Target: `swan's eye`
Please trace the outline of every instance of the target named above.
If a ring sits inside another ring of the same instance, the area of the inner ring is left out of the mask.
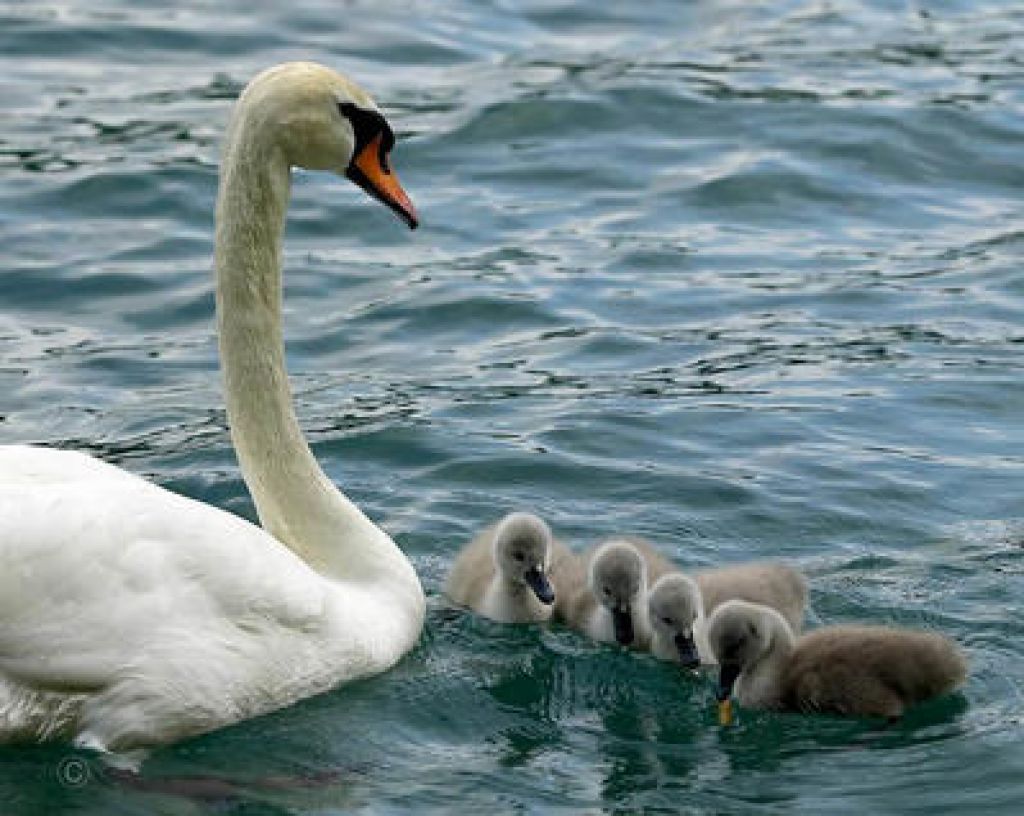
[[[395,138],[391,127],[378,111],[363,109],[350,102],[338,102],[338,109],[342,116],[348,119],[352,126],[356,144],[352,155],[358,156],[366,145],[371,143],[380,133],[381,137],[378,160],[385,173],[390,173],[388,162],[388,155],[395,144]]]

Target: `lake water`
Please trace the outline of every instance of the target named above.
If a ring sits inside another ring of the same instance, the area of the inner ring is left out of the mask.
[[[297,174],[285,251],[288,358],[301,420],[325,471],[410,553],[430,597],[422,644],[391,673],[154,754],[134,784],[110,776],[94,758],[62,746],[0,749],[0,813],[189,814],[621,811],[747,813],[1021,813],[1024,788],[1024,8],[1018,2],[927,0],[554,2],[133,2],[0,2],[0,442],[30,441],[84,449],[188,495],[253,518],[226,431],[216,359],[210,253],[219,141],[232,99],[258,69],[291,58],[316,59],[348,72],[374,93],[400,135],[393,160],[424,221],[416,233],[337,178]],[[716,726],[710,682],[556,629],[496,626],[449,607],[439,592],[455,552],[478,528],[514,508],[534,509],[576,547],[617,532],[644,535],[688,568],[769,556],[792,559],[810,576],[813,625],[858,620],[942,629],[964,646],[973,664],[967,688],[892,725],[741,711],[735,728]]]

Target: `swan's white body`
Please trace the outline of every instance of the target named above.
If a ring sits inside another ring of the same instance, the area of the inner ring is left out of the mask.
[[[332,170],[347,167],[354,151],[353,128],[340,121],[339,100],[374,109],[372,101],[345,79],[318,65],[293,64],[269,70],[252,82],[236,106],[224,156],[217,216],[218,312],[228,411],[233,441],[264,528],[213,507],[174,494],[122,470],[79,453],[24,446],[0,447],[0,741],[66,738],[100,750],[121,751],[167,743],[282,707],[299,699],[390,667],[417,642],[424,618],[425,598],[412,566],[395,544],[335,488],[314,461],[294,416],[284,362],[280,318],[280,248],[292,164]]]

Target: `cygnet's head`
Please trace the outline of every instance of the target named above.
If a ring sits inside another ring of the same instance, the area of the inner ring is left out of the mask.
[[[536,516],[528,513],[519,512],[508,515],[499,524],[494,534],[493,549],[496,568],[508,580],[515,584],[526,584],[543,604],[554,603],[555,595],[546,574],[551,554],[551,533],[545,522]]]
[[[633,610],[643,603],[643,596],[646,590],[646,564],[637,549],[630,543],[620,540],[612,540],[602,545],[595,553],[590,563],[589,585],[598,602],[611,613],[617,642],[624,646],[633,645],[635,637],[633,622]]]
[[[679,663],[688,668],[696,668],[700,662],[693,634],[694,624],[703,613],[703,602],[699,587],[693,579],[681,573],[671,573],[661,577],[648,592],[648,609],[651,626],[655,636],[667,643],[672,643],[677,648]]]
[[[251,162],[265,159],[265,155],[279,149],[289,165],[334,172],[345,176],[397,213],[413,229],[418,223],[416,211],[390,166],[389,154],[396,141],[392,129],[370,96],[349,79],[324,66],[309,62],[290,62],[268,69],[253,79],[242,94],[236,107],[228,140],[229,149],[249,150]]]
[[[771,626],[767,616],[768,610],[762,606],[740,600],[730,600],[717,607],[708,620],[708,639],[711,650],[720,667],[717,695],[719,700],[729,699],[736,680],[745,668],[757,662],[771,648]]]

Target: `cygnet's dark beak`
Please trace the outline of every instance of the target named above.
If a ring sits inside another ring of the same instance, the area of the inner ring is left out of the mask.
[[[733,690],[733,687],[741,671],[741,666],[737,663],[723,663],[720,667],[718,685],[716,691],[717,700],[721,702],[730,698]]]
[[[611,612],[613,620],[614,632],[617,642],[623,646],[629,646],[633,645],[635,635],[632,618],[629,608],[622,609],[615,609]]]
[[[680,662],[683,667],[690,669],[695,669],[699,667],[700,662],[695,642],[692,635],[677,634],[674,639],[674,643],[678,651]]]
[[[533,567],[525,573],[524,578],[526,582],[535,594],[539,601],[547,605],[553,604],[555,597],[555,593],[544,572],[537,567]]]

